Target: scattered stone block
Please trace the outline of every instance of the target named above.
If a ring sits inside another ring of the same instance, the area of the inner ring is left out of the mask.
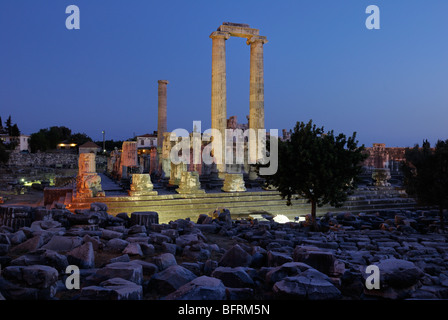
[[[218,267],[212,272],[212,276],[221,280],[226,287],[237,288],[253,287],[254,283],[253,279],[247,274],[243,267],[237,267],[233,268],[229,267]]]
[[[70,264],[75,265],[79,268],[87,269],[95,267],[95,255],[92,243],[91,242],[87,242],[82,245],[78,247],[74,248],[74,249],[67,253],[67,259]]]
[[[159,270],[163,270],[171,266],[176,265],[178,264],[174,255],[170,253],[163,253],[159,255],[154,257],[153,259],[154,263],[159,269]]]
[[[171,266],[153,275],[150,281],[150,286],[156,290],[159,294],[166,295],[175,291],[185,284],[191,281],[196,278],[196,275],[189,270],[178,265],[171,265]]]
[[[226,288],[221,280],[211,277],[205,276],[201,276],[196,278],[180,287],[175,291],[171,293],[164,298],[167,300],[226,300]]]
[[[247,267],[250,265],[252,258],[250,254],[243,249],[237,244],[233,246],[228,250],[226,252],[222,257],[219,262],[219,266],[230,267],[237,267],[241,266],[243,267]]]

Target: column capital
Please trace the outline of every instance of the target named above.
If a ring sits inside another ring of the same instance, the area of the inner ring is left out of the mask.
[[[158,80],[158,83],[161,84],[169,84],[169,81],[167,80]]]
[[[246,45],[252,45],[250,44],[261,42],[263,44],[267,43],[268,41],[266,37],[267,36],[253,36],[249,38],[248,38],[246,43],[248,44]]]
[[[230,34],[229,32],[219,31],[214,31],[209,37],[213,39],[222,38],[225,40],[226,40],[230,38]]]

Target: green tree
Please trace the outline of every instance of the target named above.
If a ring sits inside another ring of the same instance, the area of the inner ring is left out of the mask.
[[[448,140],[444,141],[439,140],[434,148],[431,148],[429,141],[425,140],[420,148],[418,144],[413,148],[406,151],[405,156],[405,161],[402,168],[404,175],[404,183],[406,191],[409,195],[415,197],[419,205],[430,206],[437,206],[439,210],[439,217],[442,230],[445,228],[443,210],[448,208]]]
[[[9,159],[9,153],[1,140],[0,141],[0,162],[3,163],[7,163]]]
[[[92,141],[92,139],[84,133],[74,133],[76,134],[72,134],[69,139],[70,141],[77,144],[78,146],[90,141]]]
[[[31,151],[35,152],[39,150],[43,152],[48,150],[55,149],[59,143],[70,140],[71,134],[71,129],[63,126],[52,126],[52,127],[38,130],[38,132],[31,134],[30,143]]]
[[[311,120],[306,124],[302,122],[297,123],[289,141],[279,141],[278,148],[278,170],[274,175],[262,176],[267,183],[277,188],[283,199],[287,198],[287,205],[291,205],[291,198],[305,197],[311,205],[311,215],[313,225],[316,229],[316,209],[326,204],[337,207],[341,206],[351,191],[356,188],[362,168],[362,162],[368,157],[363,153],[364,145],[358,147],[356,139],[356,132],[349,138],[341,133],[335,137],[333,130],[325,133],[323,127],[319,128]],[[257,169],[263,166],[258,164]]]
[[[71,136],[71,129],[68,128],[64,126],[53,126],[48,129],[47,134],[47,138],[49,142],[49,145],[50,149],[55,149],[59,143],[63,142],[64,141],[69,141]]]
[[[11,128],[11,133],[10,135],[15,137],[19,137],[20,135],[21,134],[17,124],[14,124]]]
[[[12,121],[11,116],[10,114],[8,118],[5,122],[5,127],[4,129],[6,133],[10,136],[11,136],[12,125]]]
[[[35,152],[39,151],[44,152],[50,149],[50,144],[47,138],[47,130],[45,129],[41,129],[40,131],[35,133],[31,134],[30,139],[30,146],[31,152],[35,153]]]

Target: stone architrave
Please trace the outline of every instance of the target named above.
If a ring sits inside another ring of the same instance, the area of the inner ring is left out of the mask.
[[[132,174],[131,179],[130,191],[129,189],[127,193],[131,196],[140,196],[157,195],[158,193],[157,191],[153,190],[153,186],[150,175],[148,174]]]
[[[233,173],[226,173],[224,181],[224,184],[222,188],[222,191],[227,192],[241,192],[246,191],[245,182],[244,184],[243,174]]]
[[[95,153],[80,153],[78,161],[78,173],[76,187],[76,198],[82,198],[103,197],[106,195],[102,190],[101,182],[101,178],[96,172]]]
[[[179,188],[175,190],[180,194],[203,194],[206,192],[202,189],[200,189],[199,173],[194,171],[192,172],[188,171],[184,171],[181,175],[181,179],[179,184]]]

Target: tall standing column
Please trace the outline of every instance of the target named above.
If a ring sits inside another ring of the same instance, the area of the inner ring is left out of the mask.
[[[211,125],[212,129],[217,129],[221,134],[221,146],[220,150],[213,149],[213,154],[219,158],[221,156],[221,161],[217,165],[218,174],[219,178],[224,178],[226,169],[225,162],[225,145],[224,141],[225,135],[225,130],[227,126],[227,116],[226,109],[227,105],[226,92],[226,58],[225,41],[230,37],[230,33],[226,32],[216,31],[209,36],[212,40],[212,85],[211,89],[212,93],[211,98]]]
[[[259,158],[257,151],[258,149],[258,129],[265,129],[264,112],[264,68],[263,45],[268,42],[265,36],[253,36],[247,40],[247,44],[250,45],[250,100],[249,123],[249,127],[250,131],[249,138],[250,145],[249,150],[250,163],[256,162]],[[252,169],[249,177],[251,180],[256,179],[256,174]]]
[[[162,167],[162,159],[161,155],[163,146],[164,134],[167,130],[167,84],[170,83],[166,80],[158,80],[158,119],[157,140],[157,144],[158,166],[158,171],[160,174]]]
[[[250,105],[249,124],[249,128],[258,129],[264,129],[264,69],[263,44],[268,42],[265,36],[254,36],[247,40],[247,44],[250,45]]]
[[[250,100],[249,123],[249,129],[253,129],[255,131],[248,137],[253,147],[249,152],[252,161],[259,159],[256,152],[257,138],[258,129],[265,129],[264,116],[264,69],[263,46],[267,41],[266,37],[262,36],[253,36],[247,40],[247,44],[250,45]]]

